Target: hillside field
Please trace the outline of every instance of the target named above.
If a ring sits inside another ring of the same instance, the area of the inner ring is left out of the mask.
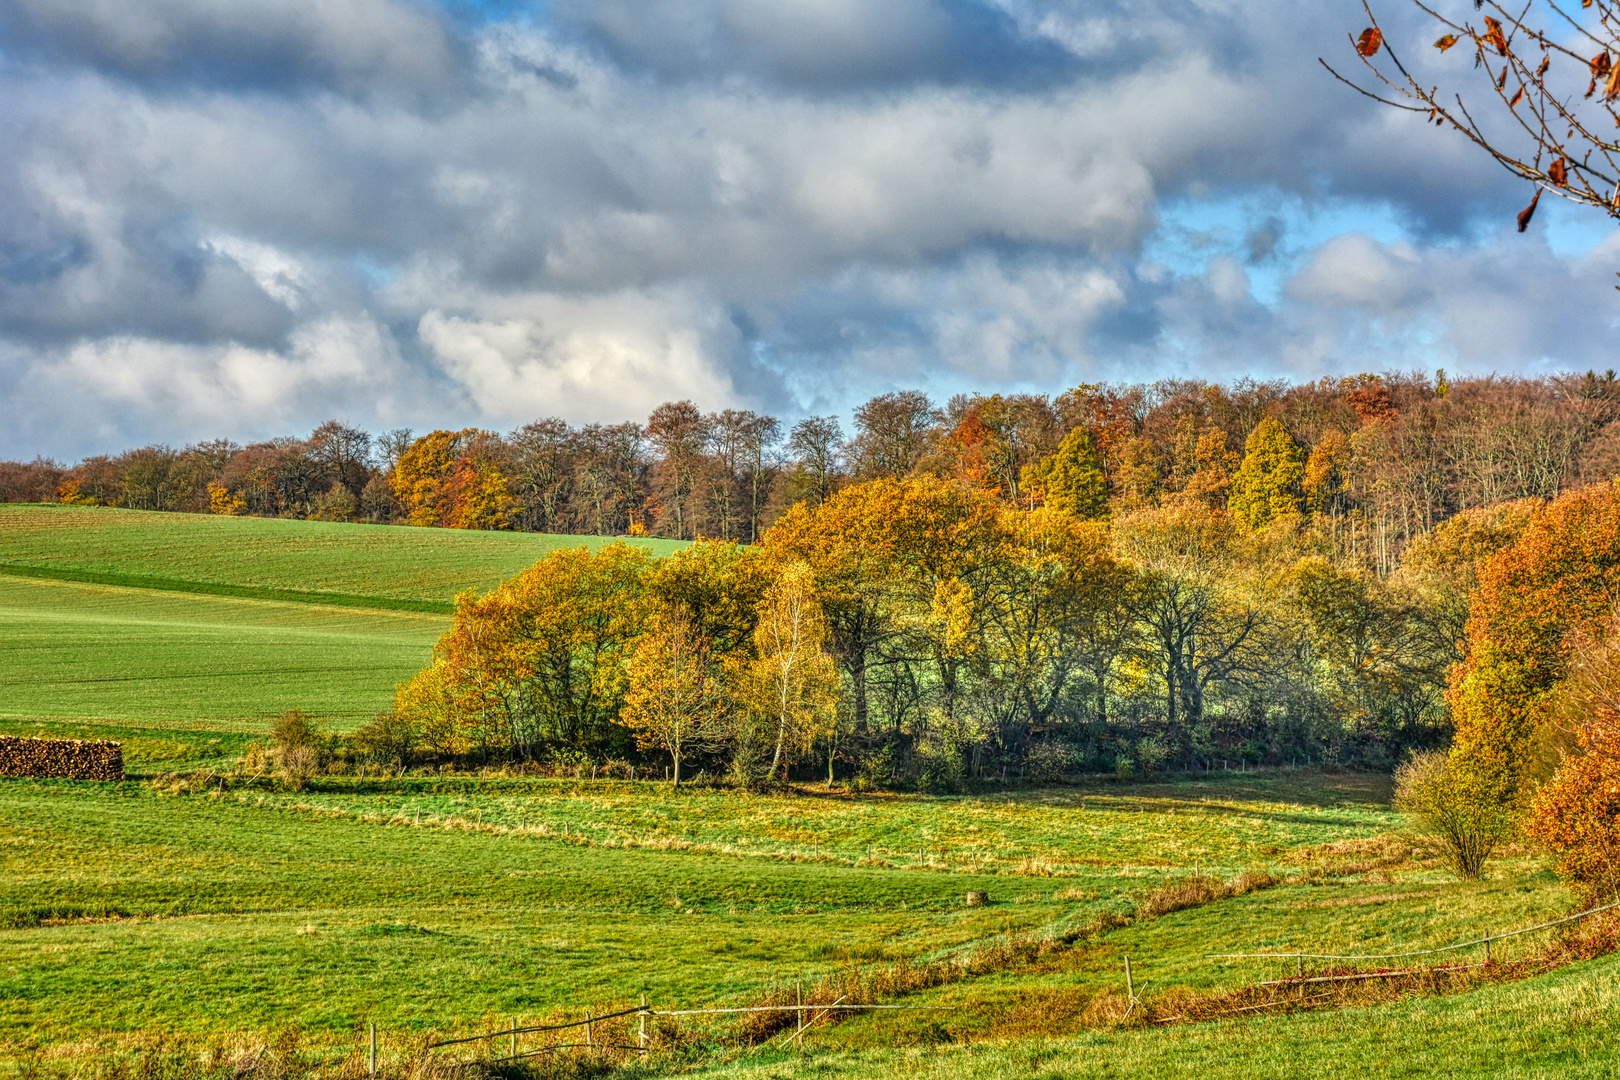
[[[349,727],[386,705],[395,684],[425,662],[445,615],[345,604],[343,596],[436,602],[466,586],[486,587],[569,539],[43,508],[0,507],[0,564],[332,596],[316,602],[0,574],[0,729],[118,737],[126,743],[133,777],[119,785],[0,778],[0,1071],[39,1076],[90,1057],[147,1053],[156,1038],[198,1048],[273,1040],[296,1028],[308,1059],[355,1064],[356,1025],[378,1024],[387,1070],[402,1070],[429,1031],[472,1031],[649,1000],[661,1008],[743,1003],[852,967],[872,972],[1129,917],[1155,889],[1189,878],[1269,871],[1280,884],[1185,910],[1127,921],[1044,959],[1008,962],[904,997],[955,1011],[861,1016],[812,1031],[804,1054],[735,1048],[725,1022],[690,1021],[691,1051],[646,1071],[749,1076],[991,1076],[1612,1075],[1619,965],[1611,955],[1518,983],[1364,1008],[1120,1031],[1087,1020],[1089,1004],[1122,993],[1126,954],[1148,996],[1227,989],[1287,973],[1286,965],[1208,960],[1208,953],[1299,950],[1391,951],[1432,947],[1558,916],[1574,901],[1535,855],[1513,851],[1482,882],[1458,883],[1432,857],[1401,842],[1386,777],[1288,770],[928,796],[820,791],[761,797],[637,782],[512,776],[319,777],[298,793],[267,777],[223,779],[213,773],[282,708],[300,707]],[[1540,935],[1504,945],[1498,956],[1538,947]],[[988,893],[987,906],[966,905],[969,889]]]
[[[603,539],[144,512],[117,509],[3,504],[0,515],[0,731],[124,740],[127,766],[136,771],[192,766],[233,756],[277,713],[297,707],[329,719],[337,728],[353,728],[390,704],[395,686],[421,668],[446,627],[453,596],[466,588],[489,589],[559,547],[606,543]],[[682,546],[670,541],[635,541],[662,553]]]

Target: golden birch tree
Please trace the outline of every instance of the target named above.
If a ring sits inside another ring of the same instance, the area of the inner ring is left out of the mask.
[[[730,696],[709,640],[696,630],[685,613],[663,610],[650,618],[647,630],[634,645],[627,666],[627,684],[620,721],[634,733],[641,750],[658,749],[670,753],[673,763],[673,785],[679,787],[682,760],[691,754],[717,751],[723,747],[729,734],[728,720]]]

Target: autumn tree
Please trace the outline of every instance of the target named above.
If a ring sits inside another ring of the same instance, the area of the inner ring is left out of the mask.
[[[838,697],[838,675],[832,658],[823,650],[828,629],[815,590],[813,571],[803,562],[792,562],[784,567],[762,601],[754,634],[756,657],[745,669],[742,694],[751,710],[767,722],[772,738],[771,776],[785,766],[787,753],[806,752],[835,722]]]
[[[1103,516],[1107,513],[1107,486],[1100,459],[1085,428],[1076,426],[1063,440],[1054,454],[1024,469],[1024,483],[1029,490],[1039,496],[1046,505],[1061,513],[1084,521]]]
[[[1229,506],[1232,516],[1248,530],[1258,529],[1281,517],[1299,513],[1301,506],[1299,486],[1304,474],[1301,449],[1276,420],[1269,418],[1260,421],[1247,438],[1242,464],[1232,479]]]
[[[645,429],[646,437],[658,453],[659,460],[654,472],[656,485],[654,495],[660,529],[677,539],[694,538],[696,534],[692,500],[697,490],[711,425],[691,401],[661,404],[651,415]]]
[[[624,689],[624,652],[640,634],[648,612],[645,598],[649,559],[645,550],[615,543],[593,553],[585,548],[557,550],[488,594],[460,596],[452,626],[435,646],[433,663],[398,692],[395,711],[415,722],[438,752],[461,755],[484,747],[533,758],[552,748],[587,750],[612,747]]]
[[[807,417],[792,428],[786,447],[794,465],[790,478],[794,500],[801,498],[809,502],[813,508],[827,501],[838,487],[843,476],[843,433],[835,416]]]
[[[1226,516],[1195,502],[1186,501],[1118,518],[1113,531],[1118,551],[1138,567],[1142,578],[1132,595],[1135,616],[1142,625],[1164,684],[1165,719],[1172,727],[1178,723],[1195,724],[1203,719],[1210,689],[1224,685],[1250,683],[1263,679],[1276,656],[1269,636],[1276,626],[1276,612],[1263,601],[1264,591],[1259,569],[1246,564],[1245,553]]]
[[[1448,695],[1456,726],[1453,756],[1478,782],[1481,798],[1521,807],[1529,797],[1534,767],[1533,743],[1538,729],[1555,722],[1559,687],[1567,676],[1571,641],[1580,636],[1599,636],[1612,610],[1614,581],[1620,572],[1620,485],[1611,484],[1574,492],[1556,500],[1531,520],[1521,540],[1484,562],[1468,621],[1468,657],[1453,669]]]
[[[1136,643],[1135,623],[1129,609],[1135,574],[1114,557],[1105,528],[1045,507],[1028,514],[1003,514],[1003,548],[988,570],[978,577],[982,614],[981,647],[973,658],[983,680],[982,706],[999,722],[998,739],[1011,750],[1023,745],[1032,732],[1051,724],[1081,678],[1089,679],[1098,725],[1108,724],[1108,697],[1117,660]]]
[[[682,761],[691,754],[713,752],[723,748],[729,733],[730,692],[712,650],[712,642],[696,630],[689,618],[679,611],[657,611],[631,650],[626,667],[626,686],[621,720],[635,735],[639,748],[663,750],[673,758],[673,786],[679,787]]]
[[[1620,611],[1618,607],[1600,634],[1578,634],[1570,643],[1569,673],[1554,709],[1554,721],[1574,736],[1574,752],[1564,756],[1555,775],[1536,795],[1529,827],[1530,834],[1554,851],[1560,875],[1592,902],[1620,893]]]
[[[713,651],[718,662],[748,651],[763,598],[771,587],[771,575],[761,549],[727,541],[697,541],[652,564],[646,575],[646,588],[651,601],[681,613]]]
[[[310,455],[329,470],[334,478],[357,502],[371,476],[368,466],[372,440],[368,433],[334,419],[326,422],[315,429],[308,441]]]
[[[856,410],[855,419],[857,432],[853,445],[857,473],[864,478],[881,477],[897,478],[908,475],[923,457],[933,433],[943,418],[926,395],[919,391],[902,391],[872,398]]]
[[[564,420],[553,417],[534,421],[513,432],[508,441],[512,451],[512,465],[509,483],[511,494],[519,508],[514,512],[513,519],[517,527],[529,531],[558,533],[568,531],[573,523],[568,512],[574,493],[575,468],[579,450],[576,434]]]
[[[465,429],[459,432],[440,430],[418,438],[401,455],[392,472],[390,481],[396,496],[406,510],[411,524],[427,526],[442,524],[444,509],[438,497],[440,486],[453,469],[463,444],[477,429]]]

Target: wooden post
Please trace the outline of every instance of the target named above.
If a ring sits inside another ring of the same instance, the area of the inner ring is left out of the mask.
[[[802,1054],[802,1036],[804,1028],[804,1014],[802,994],[802,979],[796,983],[796,995],[798,1027],[794,1037],[799,1050]]]
[[[647,1002],[646,995],[642,993],[640,1003],[643,1011],[639,1014],[638,1044],[644,1057],[647,1055],[646,1014]]]
[[[586,1034],[587,1047],[590,1048],[594,1046],[593,1031],[593,1018],[591,1012],[587,1009]]]
[[[1124,958],[1124,965],[1127,982],[1128,996],[1133,1006],[1135,1002],[1134,985],[1130,960],[1128,954]]]
[[[1491,962],[1491,938],[1488,934],[1484,940],[1485,952],[1485,961],[1487,965]]]
[[[376,1055],[377,1043],[375,1022],[371,1020],[368,1024],[369,1039],[368,1060],[368,1075],[375,1079],[376,1071]]]
[[[510,1037],[510,1056],[516,1059],[518,1048],[517,1019],[511,1016],[510,1021],[511,1032]]]

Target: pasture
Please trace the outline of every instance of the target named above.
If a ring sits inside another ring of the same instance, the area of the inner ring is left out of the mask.
[[[390,705],[395,686],[421,668],[448,622],[450,601],[465,588],[489,589],[560,546],[605,544],[601,539],[144,512],[114,509],[5,505],[0,512],[0,731],[124,740],[128,767],[137,772],[214,763],[236,756],[249,737],[261,735],[268,717],[299,707],[348,730]],[[680,546],[666,541],[638,541],[660,552]]]
[[[211,585],[447,604],[464,588],[490,589],[559,547],[599,547],[612,539],[523,533],[504,533],[58,506],[0,504],[0,573],[6,566],[107,576],[106,584],[140,584],[139,579],[197,587]],[[675,541],[644,539],[627,541],[664,555],[684,545]]]
[[[946,797],[821,791],[759,796],[638,782],[491,774],[316,778],[298,793],[269,778],[217,775],[278,711],[298,707],[350,728],[388,704],[395,684],[419,668],[449,620],[439,613],[347,605],[344,596],[437,604],[464,586],[488,587],[567,539],[56,508],[0,507],[0,563],[117,580],[0,577],[0,728],[124,740],[133,778],[119,785],[0,778],[0,1066],[16,1071],[129,1052],[163,1038],[199,1048],[299,1030],[312,1060],[352,1059],[356,1026],[374,1020],[394,1064],[429,1031],[468,1031],[648,999],[665,1007],[749,1003],[785,985],[847,970],[924,963],[1011,939],[1047,938],[1135,912],[1153,891],[1192,875],[1269,871],[1276,886],[1115,927],[1050,956],[1001,964],[905,996],[957,1012],[856,1017],[812,1032],[804,1057],[729,1045],[724,1023],[697,1028],[693,1053],[652,1069],[749,1076],[1235,1075],[1601,1075],[1615,1027],[1617,961],[1604,957],[1520,983],[1369,1008],[1135,1030],[1097,1030],[1086,1007],[1120,990],[1126,954],[1150,993],[1219,990],[1280,974],[1267,966],[1205,960],[1212,951],[1426,948],[1562,914],[1573,900],[1532,853],[1510,852],[1481,883],[1455,882],[1431,856],[1400,843],[1386,777],[1301,771],[1219,774],[1134,784],[1105,779],[1046,789],[1004,788]],[[133,578],[289,593],[323,592],[340,603],[130,586]],[[985,907],[963,902],[969,889],[989,894]]]

